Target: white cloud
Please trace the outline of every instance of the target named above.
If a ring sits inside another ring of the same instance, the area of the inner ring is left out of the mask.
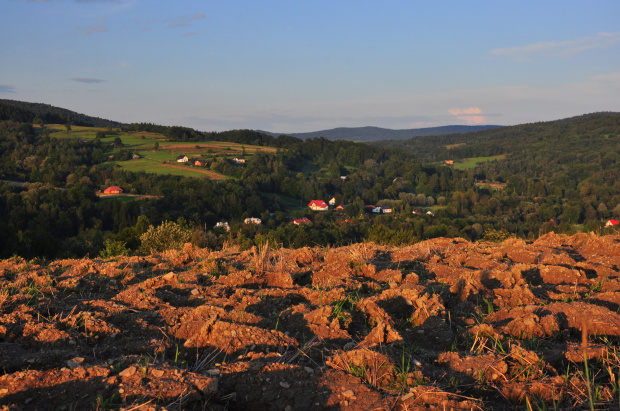
[[[471,125],[483,124],[487,121],[486,117],[479,115],[482,114],[482,110],[477,107],[470,107],[468,108],[457,108],[448,110],[449,114],[461,120],[465,121],[466,124]]]

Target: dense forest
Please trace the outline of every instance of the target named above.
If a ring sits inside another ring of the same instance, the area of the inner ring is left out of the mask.
[[[107,256],[155,251],[186,241],[213,248],[234,243],[246,248],[266,242],[291,247],[322,245],[345,245],[363,240],[402,245],[440,236],[500,240],[512,235],[531,240],[548,231],[571,233],[578,231],[608,232],[614,228],[603,228],[607,220],[620,217],[620,113],[601,113],[553,122],[532,124],[457,135],[422,137],[378,146],[319,138],[303,140],[290,136],[273,136],[246,129],[207,134],[189,128],[139,124],[124,125],[114,129],[115,143],[106,138],[82,139],[30,120],[27,115],[0,122],[0,214],[0,257],[12,256],[37,257]],[[217,180],[127,171],[114,162],[119,153],[131,153],[121,147],[125,132],[159,133],[166,141],[198,142],[219,141],[273,148],[252,153],[241,166],[225,156],[216,156],[208,167],[229,178]],[[146,195],[150,198],[105,198],[97,195],[111,185],[119,186],[127,193]],[[500,158],[463,169],[457,167],[461,160],[502,154]],[[327,201],[333,197],[336,203],[326,211],[312,211],[306,206],[312,199]],[[248,216],[261,218],[261,225],[243,223]],[[306,217],[311,224],[292,224],[295,219]],[[229,223],[230,230],[215,225],[224,221]],[[379,205],[390,213],[376,213]]]

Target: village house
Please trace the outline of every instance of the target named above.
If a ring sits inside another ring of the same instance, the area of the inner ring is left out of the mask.
[[[328,204],[331,206],[335,206],[336,202],[336,201],[335,197],[333,197],[329,200]]]
[[[228,222],[219,222],[213,227],[216,228],[222,228],[226,231],[229,232],[231,228],[230,227]]]
[[[606,222],[605,227],[612,227],[620,224],[620,221],[618,220],[611,219]]]
[[[445,160],[445,164],[449,165],[453,165],[454,163],[454,161],[452,160]]]
[[[328,205],[322,200],[312,200],[308,205],[309,208],[315,211],[324,211],[328,210]]]
[[[344,211],[344,206],[341,204],[336,207],[335,208],[336,211]]]
[[[262,222],[260,218],[250,217],[251,218],[246,218],[244,221],[245,224],[253,224],[260,225]]]
[[[383,214],[389,213],[392,213],[393,210],[392,207],[386,206],[377,206],[372,209],[373,214],[374,213]]]
[[[233,161],[238,164],[245,164],[246,162],[245,158],[240,157],[237,157],[233,158]]]
[[[312,224],[311,220],[305,217],[304,217],[300,219],[295,219],[293,222],[293,224],[297,225],[308,224]]]
[[[135,160],[140,159],[140,155],[138,154],[133,154],[132,156],[132,160],[133,159]]]
[[[104,194],[118,194],[123,193],[123,191],[120,187],[116,186],[112,186],[104,190]]]
[[[187,163],[189,160],[187,156],[185,155],[181,155],[176,158],[176,160],[177,162],[182,163]]]
[[[340,178],[343,182],[344,181],[347,179],[347,176],[340,176]]]

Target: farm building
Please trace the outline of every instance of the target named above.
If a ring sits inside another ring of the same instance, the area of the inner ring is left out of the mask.
[[[180,163],[187,163],[189,160],[187,156],[185,155],[181,155],[177,157],[176,161]]]
[[[104,190],[104,194],[118,194],[123,193],[123,191],[120,187],[116,186],[111,186]]]

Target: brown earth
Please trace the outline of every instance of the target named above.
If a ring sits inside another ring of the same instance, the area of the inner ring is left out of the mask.
[[[620,336],[620,236],[577,235],[572,237],[549,234],[532,243],[511,239],[499,244],[469,242],[459,239],[435,239],[399,249],[366,243],[340,248],[211,251],[186,245],[183,250],[148,256],[54,261],[24,260],[17,257],[0,262],[0,365],[0,410],[49,410],[117,409],[134,410],[285,410],[344,409],[361,410],[470,409],[610,409],[618,405],[618,343]]]

